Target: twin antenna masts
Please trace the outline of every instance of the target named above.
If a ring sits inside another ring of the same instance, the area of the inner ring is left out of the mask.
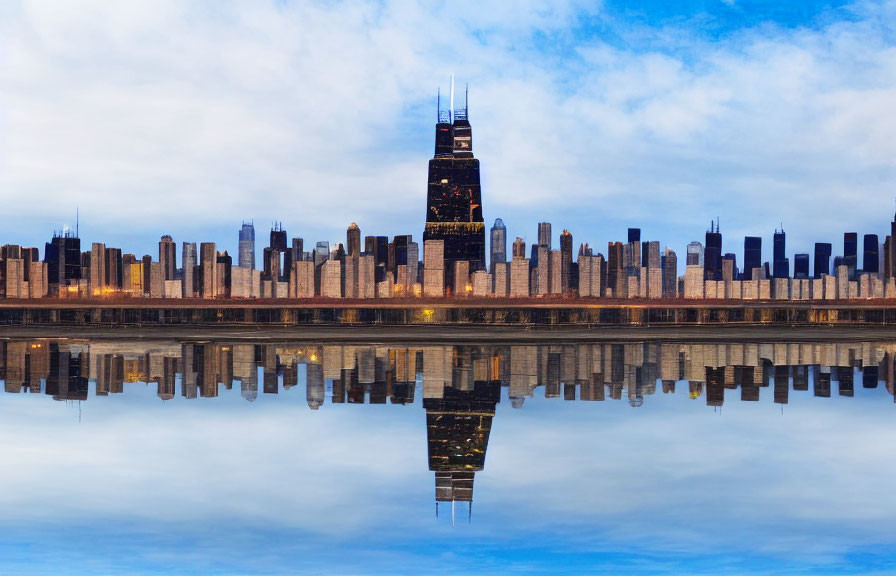
[[[455,111],[454,104],[455,85],[453,73],[450,78],[450,100],[449,109],[443,113],[440,103],[440,89],[439,87],[437,98],[437,123],[452,123],[456,120],[468,120],[468,85],[465,86],[465,99],[464,108]]]

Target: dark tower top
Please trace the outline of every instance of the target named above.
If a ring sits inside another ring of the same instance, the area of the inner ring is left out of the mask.
[[[451,116],[440,111],[436,131],[435,155],[429,162],[426,223],[423,240],[444,240],[445,271],[449,274],[456,261],[470,261],[470,271],[485,269],[485,230],[482,212],[479,161],[473,157],[471,128],[465,109],[454,111],[452,124]]]

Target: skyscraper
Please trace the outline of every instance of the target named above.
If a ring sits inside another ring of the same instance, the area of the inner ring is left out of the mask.
[[[196,281],[198,276],[197,259],[197,247],[196,243],[184,242],[182,246],[183,288],[183,292],[182,297],[189,298],[195,297],[197,289],[200,284]]]
[[[868,273],[879,273],[879,245],[878,236],[875,234],[865,234],[863,240],[864,245],[863,258],[863,264],[862,271]]]
[[[824,274],[830,274],[830,258],[832,254],[832,245],[829,243],[815,243],[814,258],[814,277],[819,278]]]
[[[512,256],[515,259],[525,259],[525,251],[526,247],[523,238],[517,237],[514,242],[512,248],[513,251]]]
[[[856,268],[857,270],[857,233],[853,232],[844,233],[844,243],[843,264],[848,267],[849,277],[850,279],[854,279]]]
[[[551,230],[551,223],[547,222],[539,222],[538,225],[538,245],[546,247],[550,250],[551,248],[552,233]]]
[[[789,277],[789,261],[786,257],[785,241],[786,237],[783,227],[780,231],[776,230],[774,234],[773,247],[773,276],[776,278],[784,278]]]
[[[568,294],[573,285],[572,280],[572,261],[573,239],[572,235],[568,230],[564,229],[560,236],[561,266],[561,293]]]
[[[752,280],[753,269],[762,267],[761,252],[761,237],[754,237],[746,236],[744,242],[744,266],[743,279],[748,280]]]
[[[721,260],[722,236],[716,224],[713,230],[713,223],[711,223],[711,229],[707,231],[705,236],[706,244],[704,255],[704,278],[710,280],[722,280],[722,265]]]
[[[44,261],[48,266],[48,283],[62,286],[66,286],[70,280],[81,280],[81,262],[80,239],[69,230],[64,230],[61,235],[55,232],[51,242],[45,244],[45,256]]]
[[[170,235],[163,235],[159,243],[159,260],[161,267],[164,280],[174,280],[176,267],[176,244]]]
[[[794,258],[794,278],[804,279],[809,278],[809,254],[805,253],[797,253]]]
[[[238,258],[238,266],[244,268],[255,269],[255,231],[253,222],[250,221],[249,223],[243,222],[242,227],[239,233]]]
[[[663,284],[662,292],[663,298],[674,298],[677,294],[677,257],[674,251],[666,246],[662,259],[662,286]]]
[[[361,235],[359,226],[356,223],[352,222],[348,228],[346,234],[346,254],[349,256],[360,256],[361,252]]]
[[[495,263],[505,263],[507,259],[506,250],[506,228],[501,218],[497,218],[490,232],[490,261],[489,272],[494,273]]]
[[[425,243],[430,240],[443,240],[445,271],[449,278],[453,276],[453,264],[459,260],[470,261],[470,271],[485,269],[485,231],[482,213],[479,161],[473,157],[471,127],[468,118],[468,109],[466,98],[464,108],[443,113],[439,105],[434,158],[429,163],[426,222],[423,239]]]
[[[692,241],[687,245],[686,261],[686,265],[690,266],[694,265],[703,266],[704,260],[704,252],[703,245],[697,241]]]

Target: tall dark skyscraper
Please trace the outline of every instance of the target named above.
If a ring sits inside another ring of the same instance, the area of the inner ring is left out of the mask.
[[[507,261],[506,248],[506,228],[501,218],[497,218],[490,232],[490,265],[489,272],[494,273],[495,263],[504,263]]]
[[[270,234],[270,247],[271,249],[282,253],[287,251],[287,234],[280,223],[276,223],[272,228]]]
[[[832,253],[832,245],[829,243],[815,243],[813,274],[815,278],[819,278],[824,274],[830,274],[830,260]]]
[[[568,293],[572,286],[572,277],[573,263],[572,258],[573,242],[573,238],[571,234],[568,230],[564,229],[560,236],[561,264],[561,292]]]
[[[666,248],[661,260],[662,264],[662,294],[664,298],[672,298],[676,296],[677,288],[677,257],[674,251],[666,247]]]
[[[797,253],[794,258],[794,278],[804,279],[809,278],[809,254],[805,253]]]
[[[277,281],[284,278],[284,271],[282,267],[281,255],[287,252],[287,234],[280,223],[275,223],[270,232],[270,246],[263,251],[264,257],[263,279],[269,279],[273,281]],[[288,270],[285,275],[288,276]]]
[[[353,222],[348,228],[346,234],[346,252],[348,256],[360,256],[361,252],[361,235],[359,226]]]
[[[773,276],[777,278],[784,278],[789,277],[789,261],[786,257],[786,236],[782,226],[780,231],[776,230],[774,234],[773,247]]]
[[[80,239],[68,229],[61,235],[55,234],[51,241],[45,245],[45,256],[44,261],[48,266],[48,283],[65,286],[69,280],[79,280],[81,276],[81,261]]]
[[[746,236],[744,242],[744,265],[743,278],[746,280],[753,280],[752,272],[754,268],[758,268],[762,267],[761,246],[762,241],[761,237],[754,237]]]
[[[722,280],[722,264],[721,260],[722,236],[719,231],[718,226],[711,223],[711,228],[706,233],[706,241],[704,253],[704,278],[708,280]]]
[[[865,234],[864,237],[863,266],[862,268],[865,273],[879,273],[879,242],[877,234]]]
[[[429,163],[426,223],[423,238],[425,242],[429,240],[444,240],[444,258],[446,274],[453,274],[453,263],[461,260],[470,261],[470,271],[485,269],[485,230],[482,212],[479,161],[473,157],[471,126],[468,120],[467,98],[461,110],[449,110],[446,114],[439,110],[436,131],[435,154]]]
[[[159,261],[161,265],[163,277],[164,280],[174,280],[176,268],[176,244],[170,235],[163,235],[159,243]]]
[[[854,232],[844,233],[844,250],[842,263],[848,267],[849,275],[850,279],[854,279],[856,269],[858,264],[857,257],[858,234]]]

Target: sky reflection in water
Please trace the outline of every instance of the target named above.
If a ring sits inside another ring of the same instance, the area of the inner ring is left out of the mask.
[[[896,343],[778,345],[627,344],[451,347],[278,345],[82,342],[28,342],[2,344],[7,392],[36,380],[42,390],[78,398],[77,386],[54,388],[67,370],[89,379],[86,401],[54,401],[46,395],[5,393],[0,400],[0,439],[5,461],[0,481],[0,573],[331,573],[335,574],[502,573],[885,573],[896,559],[889,525],[896,514],[894,498],[892,356]],[[434,473],[429,470],[425,397],[480,393],[489,378],[500,390],[483,470],[476,472],[471,523],[465,501],[456,504],[456,525],[452,527],[450,502],[442,503],[435,518]],[[259,383],[256,401],[245,402],[238,379],[231,390],[214,383],[236,373],[251,382],[253,371]],[[401,380],[413,380],[413,401],[403,406],[387,399]],[[359,379],[364,405],[331,401]],[[308,410],[315,398],[324,375],[325,401],[318,411]],[[875,372],[877,388],[863,388],[862,370]],[[175,397],[162,403],[155,380]],[[829,365],[831,398],[815,397],[823,392]],[[511,408],[510,394],[526,398],[520,410]],[[194,381],[197,393],[218,396],[186,400]],[[854,398],[838,395],[847,391],[851,375]],[[184,387],[184,357],[190,366]],[[758,392],[758,402],[740,401]]]

